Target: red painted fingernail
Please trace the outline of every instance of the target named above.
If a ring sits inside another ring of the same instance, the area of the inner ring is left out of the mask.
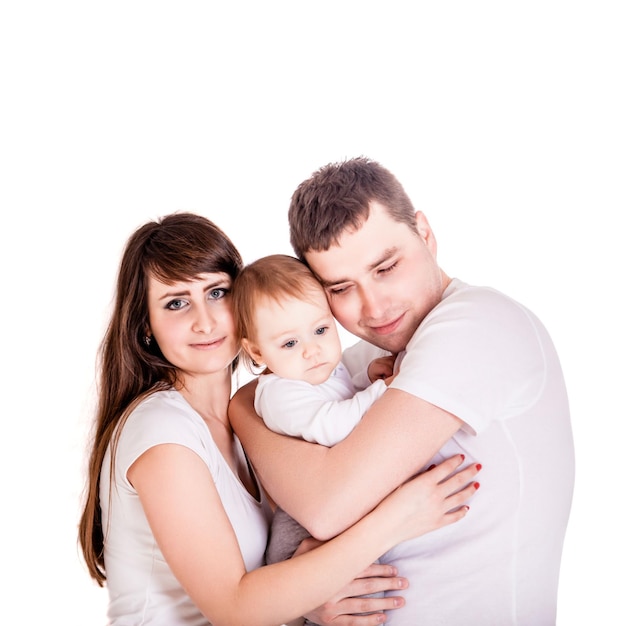
[[[483,469],[482,468],[482,464],[478,463],[476,465],[476,469],[479,470]]]
[[[477,489],[480,487],[480,483],[478,482],[474,482],[474,486],[476,490]]]
[[[465,455],[463,454],[459,455],[461,456],[462,460],[465,460]]]

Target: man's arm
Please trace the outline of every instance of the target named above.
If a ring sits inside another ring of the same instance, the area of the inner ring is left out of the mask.
[[[278,504],[319,539],[329,539],[353,524],[367,513],[386,495],[420,470],[458,429],[462,423],[457,417],[403,391],[390,389],[374,404],[349,436],[337,445],[328,448],[271,432],[256,414],[253,407],[255,380],[236,392],[229,410],[232,424],[264,486]]]

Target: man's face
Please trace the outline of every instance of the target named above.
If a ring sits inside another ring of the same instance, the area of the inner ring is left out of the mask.
[[[425,316],[440,301],[444,288],[444,276],[436,263],[436,242],[426,219],[420,212],[416,214],[417,234],[405,224],[393,220],[382,204],[371,202],[369,217],[357,231],[345,230],[337,244],[322,252],[308,251],[305,256],[308,263],[324,284],[333,314],[342,326],[355,335],[393,353],[403,350]]]

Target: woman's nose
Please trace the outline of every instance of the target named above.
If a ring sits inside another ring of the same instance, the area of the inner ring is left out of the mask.
[[[214,320],[207,307],[199,307],[196,309],[194,322],[192,328],[196,332],[201,332],[205,333],[209,332],[213,329],[214,325]]]

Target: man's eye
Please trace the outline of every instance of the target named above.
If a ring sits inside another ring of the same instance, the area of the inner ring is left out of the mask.
[[[387,267],[381,268],[378,271],[378,272],[383,274],[391,271],[397,266],[397,262],[396,262],[391,265]]]
[[[339,287],[335,287],[328,290],[331,296],[336,296],[345,294],[348,291],[349,287],[347,286],[341,286]]]
[[[290,340],[286,342],[285,342],[282,347],[285,348],[293,348],[296,344],[296,340]]]

